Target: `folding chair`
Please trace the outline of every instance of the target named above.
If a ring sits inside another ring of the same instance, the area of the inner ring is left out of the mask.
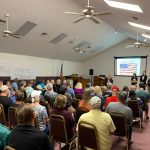
[[[9,126],[11,129],[15,127],[17,124],[18,126],[18,121],[16,116],[16,112],[17,108],[15,107],[9,107],[8,110],[8,116]]]
[[[70,140],[68,137],[67,132],[66,125],[64,117],[60,115],[56,115],[52,114],[50,118],[50,137],[53,142],[56,143],[58,142],[59,144],[60,150],[61,148],[61,143],[65,143],[65,144],[69,145],[69,150],[71,150],[71,147],[72,145],[76,140],[77,135],[74,135]]]
[[[97,130],[93,124],[82,121],[80,123],[79,121],[78,128],[78,149],[80,150],[84,148],[89,148],[95,150],[99,150],[97,138]]]
[[[139,103],[135,100],[129,100],[128,103],[128,107],[130,107],[131,108],[133,113],[133,117],[135,121],[140,121],[140,128],[142,128],[142,121],[143,119],[141,115],[140,116],[140,112]]]
[[[4,109],[2,104],[0,104],[1,110],[2,108],[2,113],[0,115],[0,123],[6,126],[7,124],[6,123],[6,119]]]
[[[111,112],[110,115],[115,125],[116,129],[114,133],[115,136],[124,137],[126,138],[126,142],[127,150],[128,150],[128,144],[129,146],[128,140],[128,136],[127,131],[126,122],[124,114],[116,112]]]

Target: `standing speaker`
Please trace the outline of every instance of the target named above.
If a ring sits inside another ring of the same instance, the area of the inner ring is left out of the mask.
[[[94,73],[94,69],[89,69],[89,75],[93,75]]]

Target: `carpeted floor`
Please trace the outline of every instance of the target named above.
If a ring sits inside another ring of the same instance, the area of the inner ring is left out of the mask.
[[[132,150],[150,150],[150,139],[149,141],[150,137],[150,121],[147,122],[143,121],[143,128],[141,129],[138,127],[133,127],[132,139],[133,143],[130,147],[129,149]],[[114,137],[113,135],[113,140],[112,149],[110,150],[125,150],[126,148],[126,143],[125,139],[121,138],[120,140],[118,137]]]
[[[129,149],[132,150],[150,150],[150,121],[147,122],[143,121],[143,128],[141,129],[137,126],[138,127],[133,127],[132,139],[133,143],[130,147]],[[119,137],[114,136],[112,137],[113,141],[113,142],[111,150],[125,150],[126,148],[126,140],[123,138],[119,139]],[[57,144],[55,146],[55,150],[59,150],[59,148]],[[64,146],[64,144],[61,145]],[[76,150],[75,148],[74,150]]]

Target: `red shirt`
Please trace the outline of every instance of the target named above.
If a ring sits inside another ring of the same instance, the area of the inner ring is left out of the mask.
[[[117,96],[116,95],[112,95],[114,96],[108,97],[107,96],[106,101],[104,105],[105,105],[105,109],[109,103],[112,102],[118,102],[119,101]]]

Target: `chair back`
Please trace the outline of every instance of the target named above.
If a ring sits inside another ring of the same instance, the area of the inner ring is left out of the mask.
[[[126,122],[124,114],[116,112],[111,112],[110,115],[115,125],[116,129],[114,133],[114,135],[119,136],[126,136],[127,138],[127,133]]]
[[[50,136],[53,140],[59,142],[66,143],[70,142],[68,140],[66,127],[65,120],[63,116],[59,115],[52,114],[50,117]]]
[[[79,104],[79,99],[73,99],[72,101],[72,105],[75,110],[78,108]]]
[[[98,146],[97,135],[97,130],[94,125],[86,122],[81,121],[80,123],[79,121],[78,128],[78,149],[82,149],[82,147],[85,147],[96,150],[99,150]]]
[[[15,107],[9,107],[8,110],[8,115],[9,127],[12,128],[16,126],[17,124],[18,126],[18,121],[16,116],[16,112],[17,108]]]
[[[81,115],[85,113],[89,112],[89,110],[83,107],[78,107],[76,111],[75,118],[76,123],[77,123]]]
[[[15,149],[9,146],[5,146],[4,150],[15,150]]]
[[[0,106],[2,110],[1,114],[0,115],[0,123],[6,126],[6,119],[4,109],[2,104],[0,104]]]
[[[128,103],[128,107],[130,107],[133,113],[133,118],[134,118],[140,117],[139,107],[139,103],[135,100],[129,100]]]
[[[76,99],[77,99],[81,100],[82,98],[82,94],[77,94],[75,95]]]

